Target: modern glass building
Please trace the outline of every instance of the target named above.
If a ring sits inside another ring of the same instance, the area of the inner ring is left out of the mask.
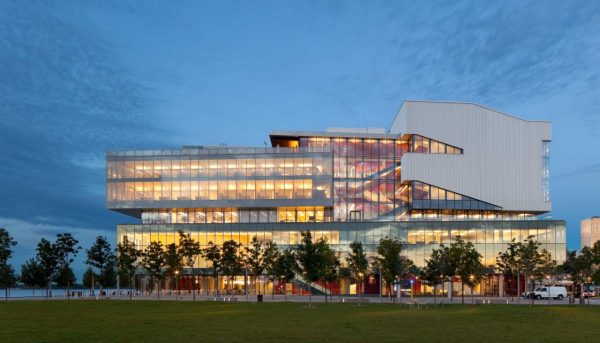
[[[525,121],[475,104],[409,101],[404,103],[389,129],[330,129],[325,132],[276,131],[270,134],[271,148],[189,146],[174,150],[107,151],[107,208],[141,219],[141,224],[117,226],[117,238],[120,242],[125,235],[142,249],[154,240],[167,244],[177,242],[177,230],[188,232],[205,247],[210,241],[219,244],[231,239],[246,244],[255,236],[262,241],[273,241],[283,247],[294,245],[300,238],[300,232],[310,230],[316,238],[325,237],[344,256],[353,240],[362,241],[373,256],[379,240],[387,236],[398,238],[404,242],[403,254],[421,267],[433,248],[449,243],[457,236],[473,242],[484,257],[484,264],[490,267],[490,276],[478,292],[495,295],[504,287],[502,279],[494,274],[495,258],[511,240],[534,236],[559,263],[565,259],[565,221],[547,219],[544,215],[551,210],[549,187],[550,123]],[[353,293],[356,286],[344,279],[332,292]],[[208,272],[206,261],[197,261],[198,275]],[[199,288],[212,291],[210,283],[201,278]],[[379,287],[371,276],[369,281],[375,293]]]

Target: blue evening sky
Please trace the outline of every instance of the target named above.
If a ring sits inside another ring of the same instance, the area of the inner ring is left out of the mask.
[[[104,150],[115,148],[149,148],[188,145],[264,145],[270,130],[323,130],[329,127],[388,127],[404,99],[454,100],[479,103],[526,119],[553,121],[553,138],[551,159],[553,218],[568,220],[568,248],[578,249],[580,220],[600,213],[600,1],[271,1],[158,2],[142,1],[0,1],[0,227],[6,227],[19,242],[13,262],[17,267],[33,254],[38,239],[66,231],[74,233],[86,248],[97,235],[105,235],[114,241],[116,224],[137,221],[105,209],[104,186]],[[76,272],[84,270],[79,256]]]

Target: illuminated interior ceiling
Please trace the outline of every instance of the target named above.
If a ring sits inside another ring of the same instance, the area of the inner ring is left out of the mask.
[[[294,148],[299,147],[299,137],[287,136],[270,136],[271,143],[272,147],[290,147]]]

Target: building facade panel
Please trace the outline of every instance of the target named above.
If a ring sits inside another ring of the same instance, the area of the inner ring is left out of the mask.
[[[417,180],[437,186],[496,205],[507,211],[546,212],[551,210],[546,179],[548,179],[547,144],[551,139],[550,124],[546,122],[535,122],[522,120],[478,105],[459,103],[405,102],[392,125],[392,133],[403,132],[403,136],[408,135],[419,135],[440,141],[462,149],[463,153],[459,155],[407,153],[402,158],[402,181]]]

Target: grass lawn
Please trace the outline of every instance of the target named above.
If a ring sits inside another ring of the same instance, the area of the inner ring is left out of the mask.
[[[424,341],[432,342],[501,341],[591,342],[600,340],[600,306],[556,306],[552,307],[504,305],[464,306],[456,305],[419,310],[403,308],[390,304],[358,306],[351,304],[317,304],[311,309],[300,303],[223,303],[180,301],[79,301],[0,301],[0,342],[91,342],[95,341],[114,342],[187,342],[210,341],[237,342],[257,341],[347,342]]]

